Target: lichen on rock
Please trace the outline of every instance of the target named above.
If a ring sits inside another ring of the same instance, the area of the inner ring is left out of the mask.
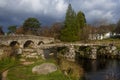
[[[48,74],[53,72],[57,70],[57,66],[55,64],[51,63],[44,63],[40,65],[38,65],[32,68],[32,72],[38,74]]]

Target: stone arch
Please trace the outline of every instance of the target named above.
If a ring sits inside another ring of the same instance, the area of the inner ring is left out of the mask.
[[[37,44],[39,45],[46,44],[42,41],[41,41]]]
[[[20,43],[17,41],[14,41],[10,42],[9,46],[13,47],[16,46],[20,46]]]
[[[32,40],[28,40],[23,44],[23,48],[29,47],[33,47],[34,46],[34,42]]]

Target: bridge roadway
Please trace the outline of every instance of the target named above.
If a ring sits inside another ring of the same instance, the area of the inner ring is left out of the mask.
[[[35,47],[43,49],[45,48],[58,47],[64,47],[67,46],[65,47],[74,46],[109,46],[109,44],[96,44],[86,43],[88,44],[84,43],[56,43],[52,44],[43,44]]]

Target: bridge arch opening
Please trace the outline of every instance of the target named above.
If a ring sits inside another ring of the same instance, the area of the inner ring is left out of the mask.
[[[42,41],[41,41],[37,44],[39,45],[46,44]]]
[[[26,48],[28,47],[31,48],[34,46],[34,42],[30,40],[28,40],[24,43],[23,47]]]
[[[15,41],[11,41],[13,42],[10,42],[10,46],[12,47],[17,46],[15,47],[20,46],[19,42]]]

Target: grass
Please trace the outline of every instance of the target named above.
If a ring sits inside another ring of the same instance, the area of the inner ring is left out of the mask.
[[[12,58],[6,57],[7,58],[2,58],[4,59],[0,60],[0,73],[4,72],[6,70],[14,66],[16,66],[18,61],[13,57]]]
[[[32,73],[32,69],[35,65],[39,65],[46,62],[54,63],[55,61],[54,60],[50,60],[46,61],[39,60],[34,63],[34,64],[26,66],[24,65],[17,66],[10,69],[8,73],[8,79],[6,80],[72,80],[74,79],[69,79],[69,77],[65,76],[60,70],[59,68],[57,71],[56,71],[52,73],[45,75],[34,74]]]

